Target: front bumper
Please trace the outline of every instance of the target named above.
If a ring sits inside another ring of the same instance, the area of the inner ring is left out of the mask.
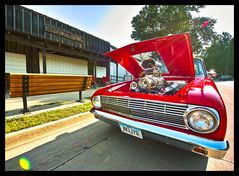
[[[168,144],[174,146],[205,156],[220,159],[224,157],[229,148],[229,142],[227,141],[216,141],[199,137],[168,129],[148,124],[127,119],[117,115],[115,115],[92,108],[91,111],[95,116],[97,118],[108,123],[119,125],[119,122],[135,127],[141,129],[143,136],[148,136],[160,141]]]

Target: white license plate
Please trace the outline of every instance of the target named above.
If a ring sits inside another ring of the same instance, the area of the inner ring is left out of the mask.
[[[141,131],[142,130],[137,128],[121,123],[119,123],[122,133],[123,132],[128,134],[142,139],[143,137]]]

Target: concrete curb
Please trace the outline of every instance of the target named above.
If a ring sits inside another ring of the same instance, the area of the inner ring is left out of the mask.
[[[58,131],[62,129],[70,126],[77,123],[84,121],[89,121],[95,118],[93,114],[89,112],[84,112],[86,113],[82,113],[78,114],[65,118],[55,121],[47,123],[33,127],[14,132],[10,133],[5,135],[5,150],[9,150],[23,144],[33,141],[48,135],[51,133]]]

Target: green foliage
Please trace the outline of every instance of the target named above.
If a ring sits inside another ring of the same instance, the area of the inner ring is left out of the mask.
[[[205,59],[206,67],[209,69],[213,69],[219,74],[228,74],[234,76],[234,38],[227,32],[223,32],[222,35],[218,34],[214,42],[215,43],[212,43],[211,47],[207,48],[204,54],[203,58]]]
[[[61,119],[67,117],[84,112],[85,112],[89,111],[92,107],[91,103],[90,102],[82,105],[79,105],[67,108],[55,110],[50,111],[41,113],[34,115],[28,116],[24,116],[14,119],[9,119],[5,120],[5,133],[8,133],[31,127],[45,123]]]
[[[206,17],[201,17],[193,18],[190,12],[199,12],[200,9],[205,7],[200,5],[147,5],[132,19],[131,23],[134,30],[132,31],[131,38],[142,41],[143,40],[149,39],[162,36],[165,36],[169,34],[173,34],[185,32],[190,32],[192,41],[193,49],[193,53],[198,53],[202,52],[203,46],[208,44],[214,40],[216,34],[213,30],[216,20]],[[208,25],[206,27],[202,27],[202,24],[206,21],[208,21]]]

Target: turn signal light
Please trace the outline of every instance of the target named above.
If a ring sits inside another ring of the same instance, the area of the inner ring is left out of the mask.
[[[204,155],[208,155],[206,154],[208,153],[206,149],[202,147],[194,147],[193,150],[193,152]]]

